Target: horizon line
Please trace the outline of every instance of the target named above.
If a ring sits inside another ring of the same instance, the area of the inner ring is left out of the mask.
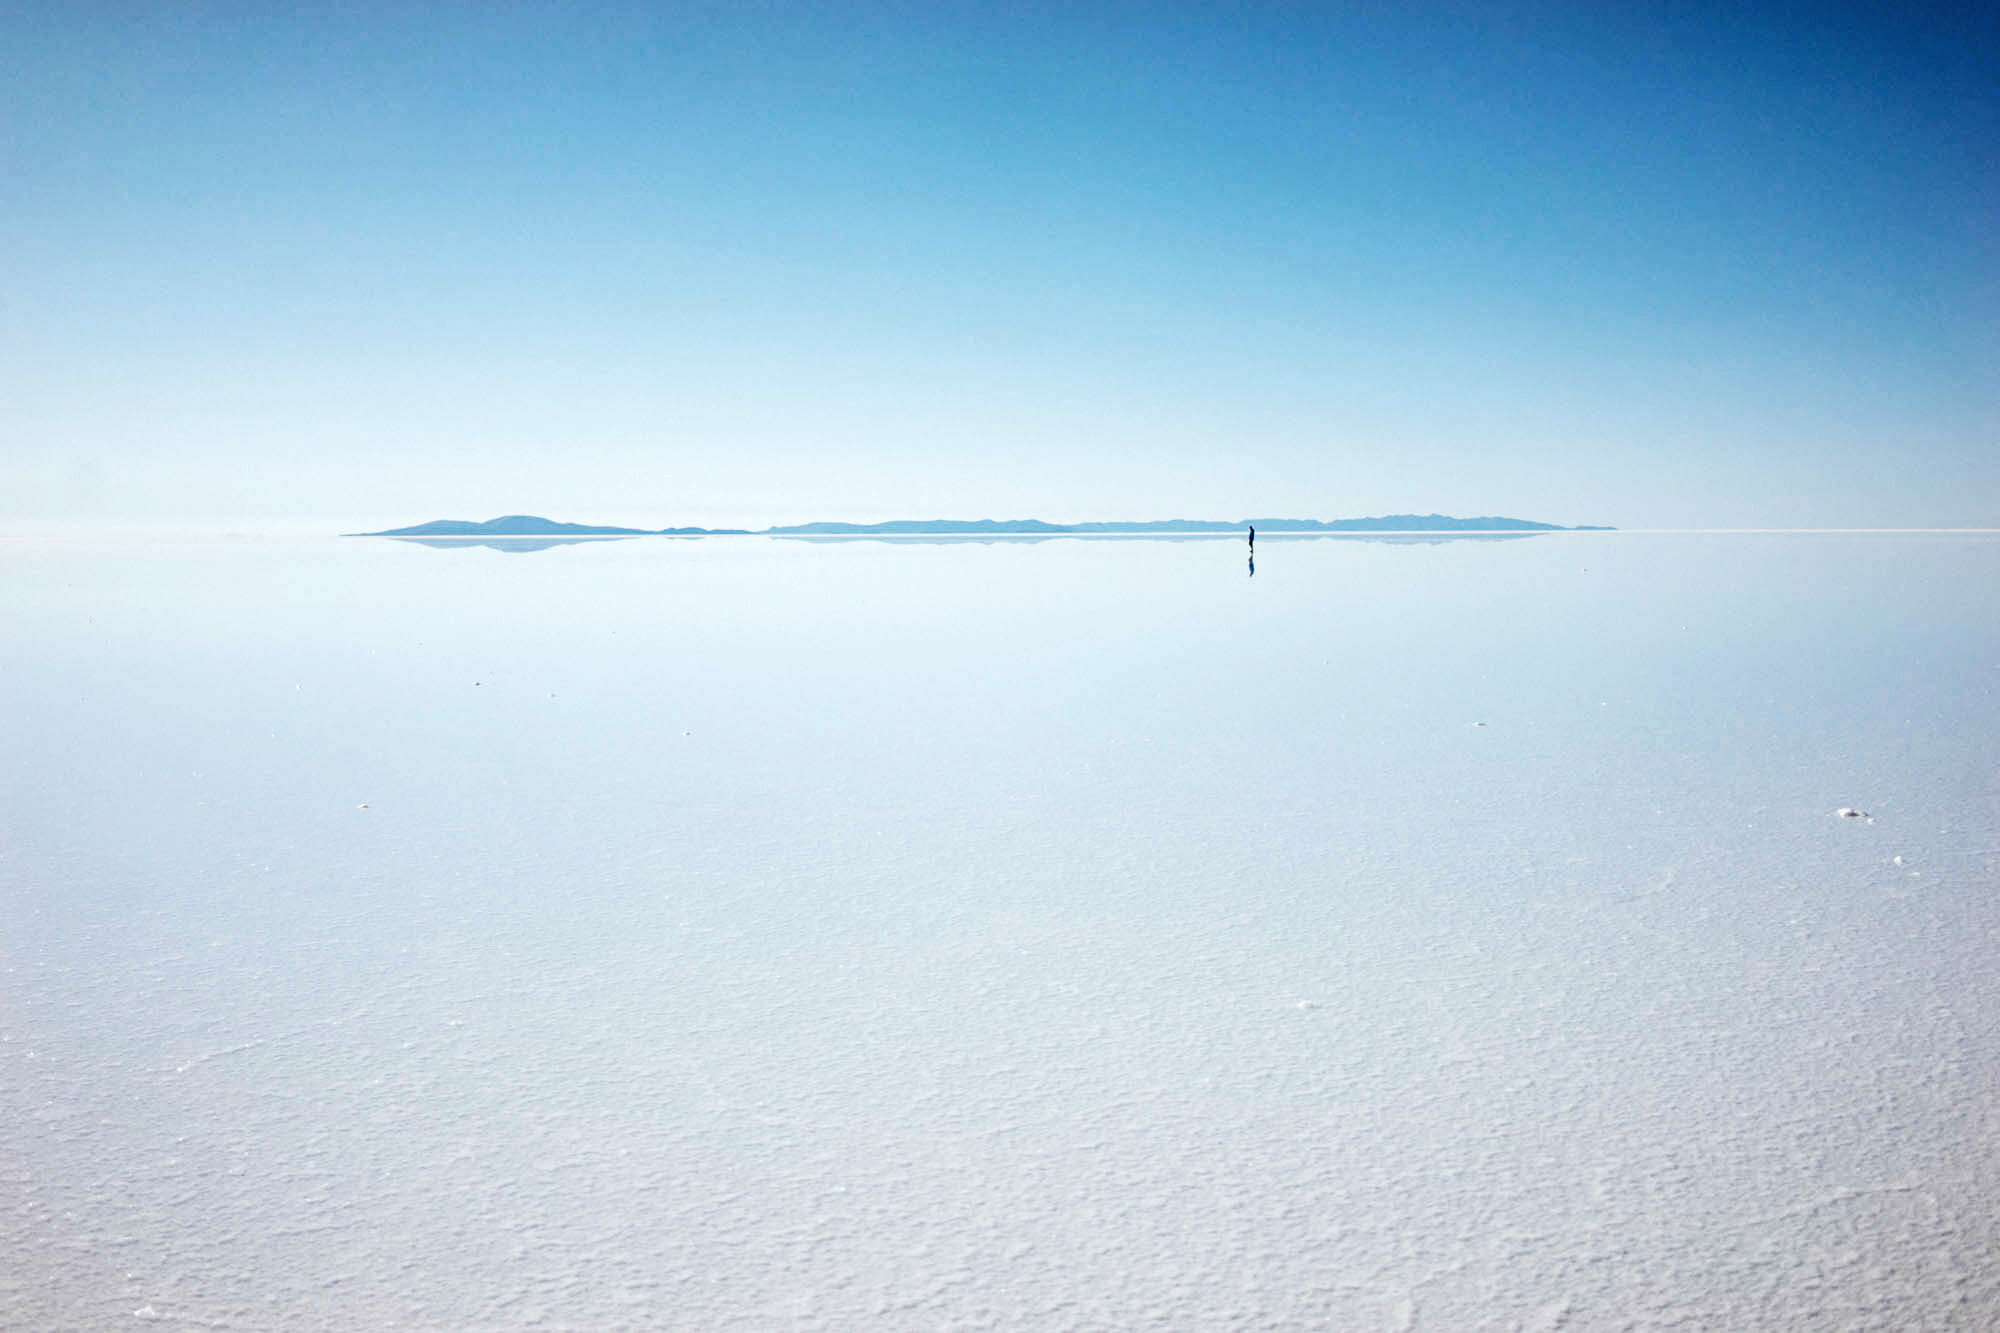
[[[1756,534],[1945,534],[2000,534],[2000,526],[1965,526],[1818,526],[1809,529],[1784,526],[1731,526],[1727,528],[1627,528],[1623,526],[1551,526],[1547,528],[1456,528],[1425,530],[1418,528],[1341,528],[1337,530],[1272,530],[1272,536],[1339,536],[1344,532],[1433,535],[1451,532],[1502,532],[1519,536],[1545,536],[1554,532],[1579,536],[1749,536]],[[237,540],[321,540],[359,536],[387,536],[382,532],[335,532],[305,529],[303,524],[274,524],[257,528],[235,526],[173,526],[152,522],[111,526],[84,524],[24,532],[0,531],[0,542],[35,542],[39,540],[183,540],[187,538],[233,538]],[[767,528],[697,532],[643,530],[575,535],[607,539],[628,536],[941,536],[936,532],[781,532]],[[965,536],[1227,536],[1224,532],[970,532]],[[430,540],[536,540],[561,534],[479,534],[441,534],[426,534]]]

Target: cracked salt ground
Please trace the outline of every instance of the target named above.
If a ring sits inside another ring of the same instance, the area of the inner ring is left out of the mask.
[[[1619,614],[1565,593],[1563,541],[1408,546],[1299,542],[1253,600],[1193,542],[938,546],[683,544],[572,549],[565,558],[399,549],[380,567],[341,544],[39,552],[85,613],[36,602],[37,636],[0,636],[6,845],[0,890],[0,1166],[0,1328],[481,1329],[630,1328],[1964,1329],[2000,1325],[2000,1169],[1987,1124],[2000,1048],[2000,822],[1989,791],[1997,702],[1967,685],[2000,647],[2000,542],[1608,536],[1590,549]],[[1886,812],[1874,828],[1830,817],[1828,788]],[[0,550],[0,616],[34,586]],[[1475,744],[1437,719],[1486,717],[1504,745]],[[466,689],[473,672],[556,685],[492,691]],[[663,744],[692,729],[728,744]]]

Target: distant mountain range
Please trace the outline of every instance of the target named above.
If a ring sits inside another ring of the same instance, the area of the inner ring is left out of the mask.
[[[622,527],[565,523],[529,515],[509,515],[481,522],[459,520],[437,520],[409,527],[371,533],[343,534],[353,536],[424,537],[443,538],[512,538],[622,536],[729,533],[741,536],[745,530],[715,530],[696,528],[653,530]]]
[[[1603,528],[1564,528],[1559,525],[1502,517],[1457,518],[1436,515],[1401,515],[1333,520],[1258,518],[1233,522],[1177,519],[1136,522],[1095,522],[1061,525],[1035,520],[961,520],[895,521],[872,524],[825,522],[769,528],[772,535],[892,535],[907,534],[1022,535],[1109,534],[1241,533],[1251,526],[1269,533],[1340,532],[1525,531],[1610,530]]]
[[[680,527],[655,530],[565,523],[528,515],[503,516],[483,522],[438,520],[400,529],[345,535],[452,539],[688,535],[893,536],[897,535],[1040,536],[1111,534],[1218,534],[1242,532],[1251,526],[1268,533],[1375,532],[1487,532],[1608,531],[1612,528],[1590,525],[1571,527],[1504,517],[1455,518],[1446,515],[1401,515],[1331,520],[1262,518],[1233,522],[1179,519],[1138,522],[1093,522],[1063,525],[1034,520],[905,520],[868,524],[825,522],[770,527],[762,530]]]

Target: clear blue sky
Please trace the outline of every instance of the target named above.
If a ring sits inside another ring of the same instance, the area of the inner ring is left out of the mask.
[[[1336,517],[1417,509],[1636,526],[2000,525],[2000,25],[1955,14],[1833,8],[1260,6],[627,5],[423,7],[69,4],[0,7],[0,532],[68,522],[369,525],[512,512],[641,524],[895,517]]]

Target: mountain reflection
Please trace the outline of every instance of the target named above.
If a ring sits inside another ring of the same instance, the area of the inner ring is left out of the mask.
[[[815,543],[874,542],[903,545],[1016,545],[1063,541],[1151,542],[1209,542],[1242,540],[1234,533],[1093,533],[1071,534],[772,534],[773,540]],[[1512,542],[1547,536],[1542,532],[1465,533],[1431,532],[1409,533],[1267,532],[1259,534],[1264,542],[1327,541],[1431,546],[1473,542]],[[544,551],[554,547],[628,541],[634,537],[608,535],[575,537],[395,537],[390,540],[437,549],[460,549],[479,547],[515,554]],[[700,536],[678,536],[678,540],[700,540]]]
[[[625,537],[519,538],[441,538],[431,537],[415,538],[401,537],[392,540],[438,549],[462,549],[470,547],[483,547],[510,553],[528,553],[546,550],[555,547],[631,540]]]
[[[1242,542],[1241,533],[1096,533],[1022,534],[770,534],[773,540],[818,543],[876,542],[899,545],[1032,544],[1065,541],[1115,542]],[[1334,541],[1378,543],[1400,545],[1438,545],[1466,542],[1510,542],[1546,536],[1542,531],[1461,533],[1441,532],[1375,533],[1262,531],[1258,538],[1267,544],[1283,541]]]

